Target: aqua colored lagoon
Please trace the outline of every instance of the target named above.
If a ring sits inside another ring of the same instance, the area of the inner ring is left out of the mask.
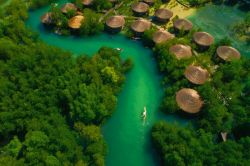
[[[97,36],[84,38],[68,37],[63,37],[50,33],[46,32],[40,22],[40,16],[49,9],[47,7],[30,13],[30,17],[27,23],[34,31],[38,31],[42,40],[47,43],[70,51],[77,56],[85,53],[90,56],[97,52],[100,47],[105,46],[116,48],[123,48],[121,55],[123,59],[131,57],[134,63],[133,69],[127,74],[127,78],[123,89],[121,93],[118,97],[118,104],[115,112],[111,118],[106,122],[102,129],[104,136],[109,148],[108,154],[106,158],[106,166],[150,166],[157,165],[158,161],[152,150],[150,139],[150,129],[155,122],[161,119],[171,122],[186,123],[188,120],[181,119],[176,116],[168,116],[161,114],[158,110],[163,93],[163,89],[161,86],[161,75],[158,73],[156,63],[150,49],[144,48],[140,42],[130,40],[120,35],[112,36],[105,34]],[[200,9],[191,19],[195,24],[215,35],[217,39],[222,37],[227,36],[227,28],[225,28],[230,21],[222,21],[224,17],[220,17],[224,11],[227,16],[230,12],[231,17],[227,19],[242,19],[244,14],[237,10],[237,12],[232,8],[226,8],[219,12],[215,12],[215,16],[211,17],[214,6],[208,6]],[[235,46],[242,52],[250,54],[248,49],[243,42],[239,44]],[[140,116],[145,105],[147,107],[148,117],[145,123]],[[220,26],[216,28],[217,24],[213,26],[216,22],[212,19],[219,19]],[[205,14],[202,12],[209,12],[211,14]],[[60,1],[65,3],[65,0]]]

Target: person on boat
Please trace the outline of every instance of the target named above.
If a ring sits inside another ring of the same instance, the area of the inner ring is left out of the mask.
[[[142,115],[143,119],[146,119],[147,113],[146,107],[144,107],[144,110]]]

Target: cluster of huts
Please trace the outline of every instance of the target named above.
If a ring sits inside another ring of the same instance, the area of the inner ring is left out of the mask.
[[[179,107],[184,111],[188,113],[198,113],[201,109],[204,103],[201,98],[199,94],[196,90],[188,88],[183,88],[176,93],[176,101]],[[146,30],[150,29],[152,23],[148,20],[141,18],[140,17],[148,14],[150,6],[154,4],[154,0],[143,0],[143,2],[134,3],[131,7],[134,14],[138,19],[133,22],[130,27],[136,36],[141,36]],[[201,85],[208,81],[210,77],[208,70],[198,65],[189,65],[184,72],[185,77],[189,80],[192,84]],[[83,13],[79,12],[76,6],[71,3],[66,3],[61,9],[62,13],[66,13],[70,10],[78,11],[77,15],[71,18],[68,22],[68,26],[73,29],[79,29],[84,19]],[[235,48],[228,46],[219,46],[216,51],[219,58],[225,61],[230,61],[233,59],[240,59],[240,53]],[[201,48],[209,48],[213,44],[214,40],[213,36],[206,32],[195,32],[192,39],[197,46]],[[169,48],[169,52],[174,55],[177,59],[190,58],[193,54],[191,46],[180,44],[175,44]],[[121,31],[125,24],[125,20],[124,16],[119,15],[115,15],[108,18],[105,23],[108,30],[114,33]],[[174,38],[176,36],[163,29],[160,29],[154,33],[152,39],[156,45],[157,44],[165,42]],[[169,10],[164,8],[160,8],[155,11],[154,17],[154,21],[165,23],[169,21],[172,17],[174,13]],[[182,31],[187,32],[191,30],[193,26],[189,20],[180,18],[173,21],[173,26],[176,32]],[[42,16],[41,21],[45,24],[49,24],[53,21],[51,17],[51,13],[47,13]],[[93,0],[82,0],[83,5],[90,6],[93,2]],[[111,0],[111,2],[115,2],[117,0]]]

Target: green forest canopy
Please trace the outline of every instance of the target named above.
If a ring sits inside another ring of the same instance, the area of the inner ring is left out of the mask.
[[[0,73],[1,77],[0,92],[0,120],[1,124],[0,129],[0,165],[91,165],[104,165],[104,156],[106,152],[106,146],[100,131],[100,126],[113,112],[117,102],[117,95],[120,90],[125,79],[124,73],[131,67],[131,61],[122,61],[118,51],[108,48],[103,47],[91,58],[83,55],[76,58],[70,53],[48,45],[40,41],[37,34],[32,32],[26,28],[23,21],[28,17],[27,10],[24,3],[17,3],[14,1],[11,6],[7,7],[0,19]]]

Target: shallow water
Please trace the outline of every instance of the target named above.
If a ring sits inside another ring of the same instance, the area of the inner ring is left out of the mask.
[[[152,166],[158,164],[158,160],[152,149],[150,141],[150,130],[153,124],[160,119],[164,119],[170,122],[176,121],[183,124],[188,121],[174,116],[166,116],[157,111],[159,105],[163,94],[163,90],[160,84],[161,77],[157,70],[156,63],[152,55],[152,51],[146,48],[144,48],[140,42],[130,40],[120,35],[112,36],[105,34],[93,37],[82,38],[68,37],[62,37],[46,32],[40,22],[40,16],[48,10],[48,8],[43,8],[30,13],[30,17],[26,24],[34,30],[39,31],[41,39],[47,43],[70,51],[74,53],[77,56],[83,53],[86,53],[90,56],[94,54],[100,47],[105,46],[116,48],[123,48],[121,55],[123,59],[131,57],[134,63],[134,67],[127,75],[124,87],[121,93],[118,97],[118,104],[115,112],[103,127],[102,130],[109,149],[106,159],[106,166]],[[207,10],[202,8],[195,15],[190,18],[194,23],[216,36],[216,39],[225,36],[219,34],[226,34],[225,26],[228,25],[228,21],[221,22],[222,25],[216,28],[214,19],[219,17],[214,16],[209,6]],[[143,106],[147,106],[148,116],[147,120],[143,122],[140,116],[143,111]],[[238,12],[236,15],[229,19],[241,19],[244,14],[238,16]],[[244,42],[241,47],[237,46],[240,51],[248,51],[244,47]],[[203,14],[208,10],[211,14],[209,15]],[[226,10],[225,10],[225,15],[231,12]],[[67,0],[62,0],[61,3]],[[219,15],[223,13],[216,13]]]
[[[240,51],[242,55],[250,57],[250,45],[245,42],[240,41],[239,39],[235,38],[231,35],[230,27],[234,24],[239,22],[243,20],[246,14],[247,13],[240,10],[239,10],[237,6],[232,7],[224,5],[212,5],[210,4],[198,9],[196,13],[189,17],[188,18],[192,21],[195,26],[201,28],[201,29],[210,33],[214,36],[216,41],[218,41],[226,37],[230,39],[232,41],[232,45]]]

